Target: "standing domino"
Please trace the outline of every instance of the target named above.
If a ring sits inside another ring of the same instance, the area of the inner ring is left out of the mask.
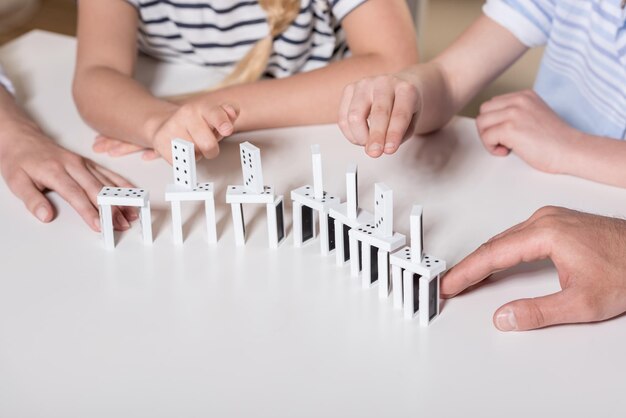
[[[313,239],[316,237],[316,218],[319,218],[320,245],[322,254],[326,255],[331,251],[335,249],[335,242],[334,219],[330,218],[328,214],[330,208],[339,204],[339,198],[329,194],[323,190],[322,161],[319,145],[313,145],[311,148],[312,156],[313,186],[306,185],[292,191],[291,194],[293,213],[293,221],[294,243],[295,247],[301,247],[304,243]]]
[[[409,319],[419,312],[420,326],[427,326],[438,316],[440,307],[440,277],[447,267],[445,261],[423,253],[423,228],[422,217],[423,211],[421,206],[415,205],[410,214],[411,245],[403,248],[391,255],[390,260],[392,268],[392,279],[394,307],[404,309],[404,316]]]
[[[101,227],[105,248],[113,250],[115,245],[112,216],[112,206],[122,206],[139,207],[143,238],[144,244],[152,244],[152,227],[149,194],[146,190],[134,188],[125,188],[103,187],[97,197],[97,201],[99,208]]]
[[[329,209],[329,219],[334,221],[335,244],[336,250],[336,262],[338,266],[342,266],[348,261],[352,259],[356,261],[351,266],[351,273],[354,277],[362,269],[361,257],[362,253],[360,245],[357,241],[352,242],[349,234],[351,230],[374,222],[374,217],[371,213],[359,209],[358,204],[358,177],[357,166],[353,164],[348,167],[346,173],[346,202]]]
[[[246,236],[245,223],[242,204],[265,204],[267,212],[268,238],[270,248],[276,248],[285,239],[283,196],[276,196],[272,187],[263,185],[260,149],[248,142],[240,144],[240,157],[244,185],[229,185],[226,194],[226,203],[230,204],[234,224],[235,242],[237,246],[244,246]]]
[[[196,174],[196,164],[194,147],[193,143],[180,139],[174,139],[171,144],[172,150],[172,164],[174,183],[166,186],[165,200],[171,202],[173,240],[176,245],[181,245],[183,242],[181,202],[188,201],[204,201],[205,205],[205,212],[207,231],[207,238],[210,243],[216,243],[217,240],[213,183],[206,183],[198,184]]]
[[[367,288],[378,281],[380,298],[388,297],[391,285],[389,271],[389,255],[405,245],[407,239],[404,235],[393,232],[393,191],[383,183],[375,183],[375,221],[351,230],[349,234],[350,238],[361,245],[363,255],[361,273],[363,287]],[[353,276],[359,276],[355,260],[351,260]]]

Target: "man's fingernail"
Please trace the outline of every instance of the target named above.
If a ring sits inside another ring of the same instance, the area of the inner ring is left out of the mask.
[[[378,152],[382,150],[382,146],[379,144],[377,143],[373,143],[375,144],[371,144],[368,148],[368,152],[374,152],[374,153]]]
[[[385,145],[385,150],[391,150],[395,149],[396,145],[393,143],[388,143],[386,144]]]
[[[129,228],[130,226],[130,225],[122,213],[118,213],[116,217],[119,225],[123,228]]]
[[[40,205],[35,211],[35,216],[42,222],[46,222],[48,215],[48,210],[45,205]]]
[[[517,321],[514,313],[512,309],[507,307],[501,310],[496,316],[495,322],[498,329],[502,331],[512,331],[517,329]]]
[[[97,217],[93,219],[92,224],[97,231],[100,231],[101,229],[100,219]]]

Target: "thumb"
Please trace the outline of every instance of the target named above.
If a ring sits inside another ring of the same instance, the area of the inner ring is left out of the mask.
[[[231,122],[234,123],[237,119],[238,118],[240,113],[240,109],[238,105],[234,103],[226,103],[221,106],[228,116]]]
[[[501,331],[521,331],[530,330],[560,324],[580,322],[584,322],[585,318],[582,317],[583,309],[576,301],[581,299],[573,294],[572,289],[568,289],[549,295],[541,297],[517,300],[506,304],[499,308],[495,313],[493,319],[494,325]]]

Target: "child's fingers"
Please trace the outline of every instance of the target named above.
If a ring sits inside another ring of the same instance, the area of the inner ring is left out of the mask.
[[[480,113],[483,113],[497,111],[509,107],[518,103],[520,99],[526,95],[526,92],[514,92],[494,97],[494,98],[483,103],[480,108]]]
[[[142,153],[142,159],[146,161],[151,161],[160,158],[160,154],[154,150],[150,149],[146,150]]]
[[[380,79],[375,82],[372,98],[373,98],[369,120],[369,127],[370,129],[368,142],[366,146],[366,153],[371,157],[377,158],[382,155],[385,144],[386,135],[393,107],[394,97],[393,88],[384,80]]]
[[[240,108],[238,104],[232,103],[225,103],[221,106],[223,109],[227,114],[230,120],[234,125],[235,120],[236,121],[240,114]]]
[[[218,141],[210,125],[204,119],[200,118],[200,120],[195,120],[187,125],[187,130],[195,145],[197,150],[203,157],[208,159],[215,158],[219,153]]]
[[[385,146],[384,153],[391,154],[397,150],[404,139],[413,133],[408,131],[415,129],[416,114],[418,102],[417,92],[410,86],[398,86],[395,92],[395,98],[386,135]]]
[[[371,106],[372,103],[371,94],[368,82],[362,81],[357,84],[350,105],[348,113],[348,122],[351,133],[355,143],[361,145],[366,145],[369,139],[369,127],[367,121],[370,114]]]
[[[16,197],[22,201],[26,207],[36,218],[45,223],[50,222],[54,216],[54,210],[51,204],[41,191],[37,188],[31,179],[27,174],[20,170],[20,171],[7,180],[7,185]]]
[[[223,106],[211,108],[208,112],[203,112],[202,116],[208,125],[208,126],[212,131],[213,129],[221,136],[217,139],[232,135],[234,131],[234,126],[229,114],[224,108]]]
[[[492,155],[499,156],[505,156],[509,154],[512,148],[511,144],[511,134],[509,125],[505,120],[505,122],[492,126],[480,132],[481,141],[485,147]]]
[[[354,92],[354,84],[349,84],[351,85],[346,86],[343,93],[339,107],[338,122],[339,127],[345,137],[353,144],[357,144],[352,134],[349,124],[348,115]]]

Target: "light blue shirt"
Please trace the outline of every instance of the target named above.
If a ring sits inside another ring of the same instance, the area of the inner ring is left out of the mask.
[[[574,128],[590,134],[621,139],[625,139],[626,129],[626,12],[621,6],[621,0],[488,0],[483,9],[486,15],[509,30],[523,43],[529,47],[547,45],[536,80],[534,89],[550,107]]]

